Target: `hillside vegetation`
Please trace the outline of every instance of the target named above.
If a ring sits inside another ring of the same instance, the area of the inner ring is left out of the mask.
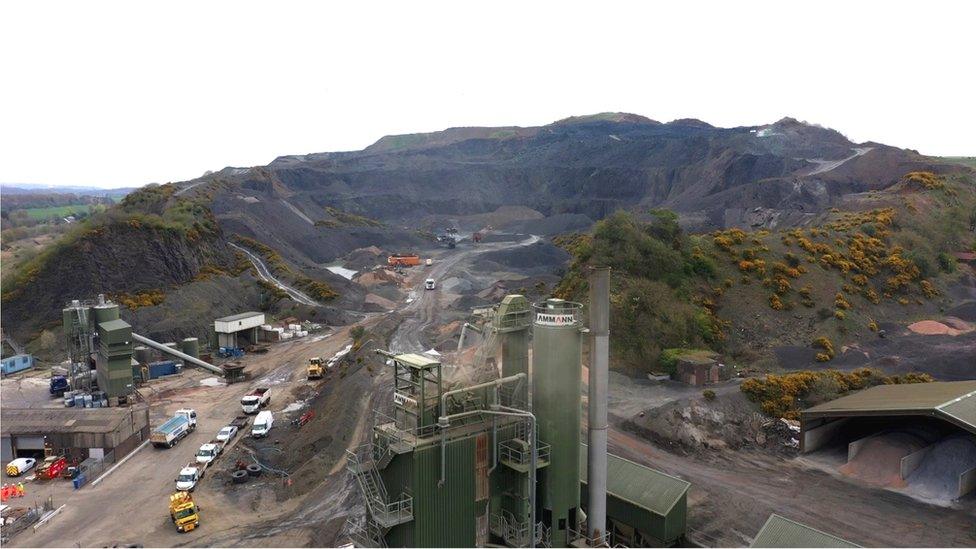
[[[592,234],[558,238],[557,242],[573,254],[573,263],[557,290],[558,296],[574,299],[585,298],[585,265],[605,265],[614,268],[611,325],[614,366],[629,371],[666,371],[675,350],[661,358],[663,349],[703,348],[723,352],[742,365],[767,364],[776,345],[808,346],[810,359],[829,363],[836,354],[835,347],[879,329],[880,322],[908,320],[946,306],[945,289],[958,275],[952,252],[976,248],[976,192],[971,174],[943,176],[925,172],[911,172],[886,190],[865,193],[849,200],[844,211],[833,208],[805,227],[750,231],[737,228],[690,236],[682,231],[673,212],[654,210],[639,217],[621,211],[596,224]]]

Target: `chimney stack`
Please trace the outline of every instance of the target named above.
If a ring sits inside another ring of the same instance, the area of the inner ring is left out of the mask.
[[[588,452],[587,469],[588,497],[587,536],[591,539],[606,539],[607,444],[608,421],[607,417],[608,391],[609,343],[609,267],[592,268],[589,278],[589,297],[590,360],[588,376]]]

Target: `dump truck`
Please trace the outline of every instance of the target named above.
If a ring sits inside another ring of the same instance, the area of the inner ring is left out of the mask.
[[[415,254],[393,254],[388,257],[388,265],[394,267],[398,266],[403,267],[415,266],[420,265],[421,261],[419,256]]]
[[[185,491],[178,491],[170,496],[169,510],[171,519],[176,527],[178,532],[188,532],[193,530],[199,526],[199,509],[193,500],[189,492]]]
[[[324,374],[324,362],[321,357],[314,357],[309,359],[309,363],[307,369],[307,379],[321,379]]]
[[[197,416],[195,410],[189,409],[181,409],[176,411],[174,416],[152,431],[150,438],[151,443],[158,448],[171,448],[195,429]]]
[[[68,464],[65,456],[56,456],[52,455],[46,457],[36,470],[35,475],[37,479],[42,479],[47,480],[59,478]]]
[[[269,387],[260,387],[246,395],[241,399],[242,411],[246,414],[258,413],[259,409],[267,406],[270,402],[271,395]]]

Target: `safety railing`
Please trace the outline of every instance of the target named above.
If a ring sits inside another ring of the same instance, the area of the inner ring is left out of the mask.
[[[531,529],[528,521],[520,521],[509,511],[503,510],[498,514],[492,514],[490,517],[490,530],[492,534],[502,538],[507,544],[513,547],[524,547],[530,544],[530,535]]]
[[[522,444],[520,440],[516,439],[510,439],[499,444],[499,457],[501,461],[505,461],[519,465],[529,465],[531,460],[531,447],[527,444]],[[537,451],[536,455],[537,463],[549,461],[551,452],[551,446],[541,441],[537,441]]]
[[[581,525],[582,531],[578,531],[569,527],[567,531],[568,541],[575,542],[575,546],[585,545],[585,547],[612,547],[611,536],[606,533],[596,536],[591,537],[586,534],[587,529],[585,523]]]
[[[385,528],[413,520],[413,496],[404,492],[391,501],[374,457],[375,448],[374,444],[365,444],[351,450],[347,450],[348,468],[355,476],[362,491],[368,511],[377,524]]]
[[[373,521],[367,516],[354,518],[347,519],[345,528],[348,536],[356,547],[379,548],[383,548],[387,547],[383,530]]]

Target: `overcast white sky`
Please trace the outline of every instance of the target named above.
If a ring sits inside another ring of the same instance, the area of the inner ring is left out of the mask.
[[[720,126],[756,125],[791,116],[837,129],[855,141],[873,140],[937,155],[976,155],[973,73],[976,2],[660,2],[583,4],[530,2],[234,2],[3,2],[0,12],[0,182],[119,186],[192,179],[209,169],[266,164],[279,155],[363,148],[384,135],[437,130],[452,126],[544,124],[567,116],[607,111],[630,111],[663,121],[692,116]]]

